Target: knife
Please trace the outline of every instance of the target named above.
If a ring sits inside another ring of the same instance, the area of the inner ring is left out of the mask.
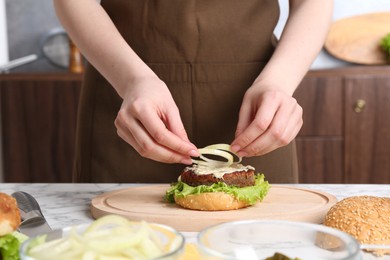
[[[18,231],[30,237],[49,232],[52,230],[48,224],[45,218],[42,213],[42,212],[38,203],[34,197],[28,193],[22,191],[18,191],[11,194],[16,200],[20,211],[21,219],[21,223],[19,227]]]

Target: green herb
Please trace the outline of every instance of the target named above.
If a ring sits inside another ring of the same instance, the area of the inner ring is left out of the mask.
[[[380,43],[381,46],[384,52],[386,53],[388,62],[390,62],[390,33],[388,34],[383,38],[382,39]]]
[[[265,259],[266,260],[301,260],[298,258],[290,258],[280,253],[275,253],[274,255]]]
[[[1,255],[3,260],[19,260],[19,249],[20,243],[18,239],[14,236],[11,234],[6,234],[8,235],[1,236],[0,239],[0,257]]]

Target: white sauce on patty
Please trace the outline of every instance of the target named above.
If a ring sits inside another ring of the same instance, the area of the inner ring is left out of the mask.
[[[186,172],[187,171],[191,171],[198,175],[207,175],[212,174],[217,178],[223,178],[224,175],[227,174],[240,171],[244,171],[255,170],[255,168],[249,165],[245,166],[241,164],[234,163],[228,167],[220,167],[212,168],[200,165],[195,164],[192,166],[187,167],[183,170]]]

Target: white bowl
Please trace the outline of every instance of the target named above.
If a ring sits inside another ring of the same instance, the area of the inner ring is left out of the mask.
[[[174,229],[168,226],[154,223],[148,223],[149,227],[152,229],[153,233],[160,243],[164,246],[165,250],[164,254],[151,259],[155,260],[175,260],[180,258],[184,251],[185,239],[183,235]],[[24,242],[21,246],[20,251],[20,260],[41,260],[36,258],[29,256],[28,252],[31,245],[38,237],[46,236],[45,242],[50,242],[57,239],[62,238],[66,238],[70,236],[75,230],[78,234],[82,234],[91,224],[83,224],[75,226],[68,227],[50,232],[49,233],[30,238]],[[140,222],[136,222],[136,224],[140,224]]]
[[[276,253],[280,253],[292,259],[297,258],[301,260],[310,259],[316,259],[337,260],[346,259],[353,260],[362,259],[360,248],[358,242],[351,236],[341,231],[321,225],[298,222],[270,220],[249,220],[247,221],[238,221],[221,224],[207,228],[199,233],[197,239],[200,253],[203,259],[224,259],[261,260],[272,256]]]

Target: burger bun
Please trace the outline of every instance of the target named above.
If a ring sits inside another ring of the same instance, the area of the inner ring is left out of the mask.
[[[243,201],[238,200],[233,196],[223,192],[208,192],[204,193],[189,195],[183,198],[179,198],[175,197],[175,202],[179,205],[185,208],[194,210],[209,211],[213,211],[234,210],[250,206],[249,204]]]
[[[377,245],[379,244],[390,245],[390,198],[385,197],[367,196],[352,196],[338,202],[330,208],[324,219],[324,225],[341,230],[351,235],[362,244],[369,244]],[[366,250],[368,251],[372,251],[377,255],[390,254],[390,250],[380,249],[378,250]]]

